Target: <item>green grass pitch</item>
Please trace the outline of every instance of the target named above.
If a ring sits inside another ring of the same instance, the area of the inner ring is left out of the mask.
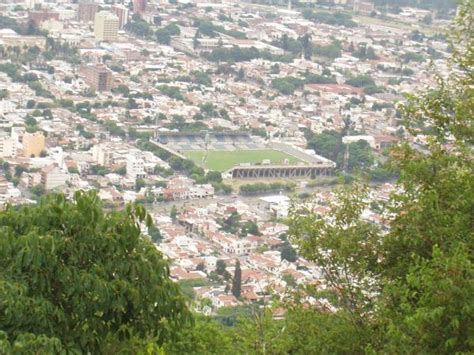
[[[276,165],[283,164],[284,160],[288,159],[290,164],[297,164],[300,160],[292,156],[280,151],[268,149],[261,150],[249,150],[227,151],[208,151],[207,160],[203,163],[203,158],[207,152],[203,151],[187,151],[182,153],[198,165],[210,170],[225,171],[233,167],[242,163],[248,163],[253,164],[260,163],[264,160],[269,159],[271,163]]]

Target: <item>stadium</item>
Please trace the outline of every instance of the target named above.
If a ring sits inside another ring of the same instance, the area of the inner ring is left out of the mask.
[[[224,173],[233,178],[240,179],[285,178],[315,178],[319,176],[329,176],[334,173],[335,163],[311,152],[297,148],[281,142],[267,142],[260,137],[255,137],[246,132],[194,132],[190,133],[172,132],[157,132],[151,142],[170,153],[181,158],[193,160],[199,166],[207,170],[215,170]]]

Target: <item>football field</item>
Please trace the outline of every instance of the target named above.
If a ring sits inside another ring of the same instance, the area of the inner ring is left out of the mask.
[[[287,158],[290,164],[297,164],[300,160],[290,155],[280,151],[268,149],[261,150],[249,150],[227,151],[208,151],[207,158],[204,162],[203,159],[206,155],[206,151],[189,151],[183,152],[183,154],[200,166],[206,169],[219,171],[222,172],[240,164],[245,163],[255,164],[260,163],[264,160],[270,160],[270,164],[275,165],[282,165]]]

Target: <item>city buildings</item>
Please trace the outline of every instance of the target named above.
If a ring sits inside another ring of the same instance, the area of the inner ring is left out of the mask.
[[[94,33],[96,41],[116,41],[118,37],[117,35],[119,27],[119,18],[115,15],[107,11],[101,11],[96,13],[94,23]]]
[[[113,163],[113,149],[105,144],[99,144],[92,147],[92,157],[94,162],[99,165],[104,166],[111,166]]]
[[[61,169],[57,165],[53,164],[41,169],[41,183],[46,191],[49,191],[54,189],[65,185],[67,180],[67,174],[61,171]]]
[[[5,134],[5,135],[0,136],[0,158],[13,157],[15,157],[17,153],[17,146],[18,142],[14,138],[10,136]]]
[[[105,65],[98,64],[86,66],[81,68],[80,73],[86,83],[93,89],[100,92],[105,91],[110,91],[112,86],[112,72]]]
[[[29,20],[36,24],[36,25],[40,25],[43,22],[49,20],[59,20],[59,14],[58,12],[54,12],[46,9],[41,9],[39,10],[33,10],[28,12],[29,18]]]
[[[94,22],[95,18],[95,16],[99,10],[99,5],[95,3],[91,2],[80,2],[78,5],[78,20],[82,22]]]
[[[17,34],[14,30],[10,29],[0,29],[0,44],[4,47],[30,47],[36,46],[40,48],[40,49],[44,49],[46,44],[46,38],[42,36],[25,36]]]
[[[140,14],[146,11],[147,7],[147,0],[132,0],[133,4],[133,12],[137,14]]]
[[[127,162],[126,166],[127,176],[132,179],[135,180],[144,178],[146,175],[144,167],[144,160],[130,153],[127,157]]]
[[[23,149],[23,155],[26,157],[38,157],[45,148],[45,137],[43,133],[38,131],[39,132],[31,133],[25,132],[22,139]]]
[[[420,18],[426,13],[403,8],[402,15],[387,13],[384,18],[372,17],[370,23],[363,23],[357,14],[349,25],[311,21],[304,17],[302,9],[294,6],[291,11],[265,4],[213,2],[199,0],[190,6],[159,3],[161,7],[138,0],[133,1],[133,14],[140,14],[142,21],[131,17],[127,5],[99,3],[87,0],[78,4],[56,1],[54,10],[38,10],[35,21],[50,30],[48,44],[54,39],[55,50],[37,52],[33,47],[45,48],[47,37],[20,35],[10,28],[0,29],[1,63],[0,78],[0,126],[5,132],[0,138],[0,158],[7,163],[0,166],[8,180],[0,179],[0,204],[13,196],[31,197],[28,189],[41,184],[46,191],[57,190],[69,195],[76,190],[96,190],[104,202],[118,208],[129,202],[146,203],[163,237],[159,249],[172,260],[171,275],[175,280],[211,278],[218,259],[226,261],[230,274],[237,257],[242,265],[242,300],[231,296],[223,284],[194,289],[198,297],[211,299],[210,310],[263,299],[266,287],[275,287],[282,293],[287,284],[282,275],[289,274],[298,282],[320,283],[321,273],[316,265],[300,258],[296,261],[283,260],[280,252],[288,227],[279,221],[284,220],[294,200],[310,204],[323,217],[334,197],[330,190],[339,178],[321,172],[328,161],[316,158],[312,141],[324,132],[331,132],[328,145],[340,149],[333,161],[341,160],[346,145],[365,142],[374,158],[373,166],[380,166],[385,160],[382,150],[399,141],[402,134],[396,104],[404,100],[403,93],[434,84],[428,75],[431,62],[445,74],[448,43],[431,28],[424,34]],[[253,161],[237,158],[233,167],[210,166],[213,150],[250,157]],[[242,186],[261,183],[269,185],[279,180],[294,184],[294,191],[277,184],[277,189],[245,196]],[[348,18],[353,9],[362,14],[372,14],[371,2],[336,0],[334,4],[345,7]],[[287,154],[274,168],[271,158],[255,158],[255,151],[269,148]],[[301,58],[301,37],[309,35],[313,52],[309,59]],[[371,193],[378,198],[386,198],[394,184],[390,180],[382,193],[371,185]],[[374,210],[364,214],[370,222],[383,225],[383,218]],[[158,131],[163,136],[176,136],[174,145],[169,138],[155,145],[150,140]],[[236,228],[225,230],[227,221],[235,211],[240,215]],[[26,20],[26,13],[14,12],[13,0],[4,12],[14,14],[19,22]],[[304,161],[313,155],[315,171],[309,173]],[[244,130],[250,139],[236,141],[229,132],[239,135]],[[428,137],[420,134],[412,143],[425,145]],[[242,232],[244,223],[254,226],[251,234]],[[169,215],[174,204],[178,215]],[[331,162],[330,171],[341,169]],[[341,132],[350,131],[344,139]]]
[[[126,6],[118,4],[114,4],[111,9],[114,14],[118,17],[119,21],[119,29],[123,29],[126,24],[128,23],[129,17],[129,10]]]

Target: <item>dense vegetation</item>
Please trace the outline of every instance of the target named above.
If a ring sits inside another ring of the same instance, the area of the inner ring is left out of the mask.
[[[305,9],[302,14],[305,19],[313,21],[317,23],[321,23],[331,25],[336,25],[348,27],[354,27],[358,25],[352,20],[350,15],[343,13],[338,12],[334,13],[324,12],[314,12],[309,9]]]
[[[282,191],[293,191],[295,188],[295,184],[289,183],[274,182],[272,183],[259,183],[245,184],[241,186],[239,190],[242,195],[250,195],[274,192],[274,193]]]
[[[39,30],[35,25],[33,21],[28,21],[27,23],[21,24],[15,20],[9,17],[4,16],[0,16],[0,29],[10,29],[22,35],[44,35],[47,33]]]
[[[211,20],[196,18],[193,22],[194,27],[197,27],[198,31],[198,36],[203,35],[211,37],[216,37],[219,33],[234,37],[240,39],[247,39],[245,33],[239,31],[233,30],[228,30],[221,26],[213,24]]]
[[[342,142],[343,133],[332,130],[326,130],[319,134],[315,134],[307,133],[308,142],[307,147],[314,150],[318,154],[327,158],[335,162],[340,169],[343,169],[344,155],[347,148],[349,152],[349,156],[346,167],[348,172],[352,172],[358,169],[361,170],[368,170],[374,162],[374,159],[371,148],[367,142],[362,140],[349,144],[348,147]]]
[[[456,0],[374,0],[375,6],[385,6],[387,5],[392,7],[397,8],[404,6],[418,7],[426,9],[431,9],[440,12],[441,15],[448,10],[452,10],[455,9],[458,3]]]
[[[18,351],[23,346],[44,353],[54,353],[60,350],[74,352],[112,352],[116,349],[133,349],[137,346],[144,347],[148,342],[161,344],[172,339],[178,329],[191,319],[178,288],[169,278],[168,264],[154,246],[140,234],[140,223],[150,224],[150,218],[141,207],[128,208],[122,212],[105,213],[102,209],[94,193],[76,193],[74,200],[68,201],[61,195],[50,195],[36,207],[26,206],[18,208],[9,207],[0,214],[0,291],[2,296],[0,302],[0,352]]]
[[[383,88],[377,86],[371,76],[364,74],[363,75],[359,75],[348,79],[345,84],[351,85],[357,87],[363,88],[364,92],[365,93],[369,95],[381,92],[383,91]]]
[[[210,52],[203,52],[202,55],[210,61],[215,62],[227,62],[232,63],[239,62],[250,61],[254,59],[262,58],[268,60],[278,62],[291,62],[294,58],[292,54],[284,55],[276,55],[271,53],[267,51],[261,51],[254,47],[248,48],[242,48],[235,46],[231,48],[218,48],[214,49]]]
[[[328,73],[318,74],[312,73],[307,71],[303,73],[304,79],[291,76],[289,76],[273,79],[271,83],[272,87],[284,95],[291,95],[298,89],[303,88],[305,84],[337,84],[336,79]]]

